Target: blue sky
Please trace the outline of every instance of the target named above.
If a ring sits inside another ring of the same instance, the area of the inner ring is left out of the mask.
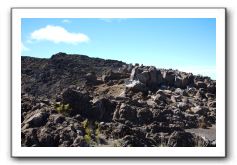
[[[45,58],[49,58],[53,54],[60,52],[64,52],[70,54],[83,54],[92,57],[97,57],[107,59],[121,60],[127,63],[138,63],[146,65],[152,65],[158,68],[171,68],[180,70],[209,76],[216,79],[216,18],[130,18],[126,19],[76,18],[71,19],[67,18],[23,18],[21,27],[22,45],[22,55]]]

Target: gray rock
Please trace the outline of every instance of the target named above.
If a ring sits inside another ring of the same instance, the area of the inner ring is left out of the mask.
[[[139,81],[133,80],[132,82],[126,85],[126,91],[129,92],[127,91],[140,92],[147,92],[148,90],[145,84],[144,84]]]

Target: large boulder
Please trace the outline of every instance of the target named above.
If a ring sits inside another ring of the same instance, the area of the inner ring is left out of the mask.
[[[155,67],[144,68],[135,67],[132,71],[130,77],[130,81],[134,81],[135,80],[139,81],[145,85],[147,87],[151,89],[157,89],[157,88],[161,83],[162,85],[163,79],[162,75],[160,71],[161,70],[157,70]]]
[[[109,99],[103,98],[101,99],[99,99],[93,103],[93,110],[92,114],[96,120],[103,121],[111,121],[113,117],[113,113],[114,113],[116,107],[116,103],[115,102],[111,102]]]
[[[158,87],[161,83],[162,85],[163,79],[163,78],[160,70],[158,70],[154,67],[150,67],[149,70],[150,79],[148,83],[148,86],[152,88],[157,88],[157,85]]]
[[[118,72],[114,72],[110,70],[108,71],[104,73],[103,73],[102,77],[102,81],[106,83],[112,80],[118,80],[122,78],[122,74]]]
[[[147,85],[150,79],[150,76],[148,71],[143,71],[142,73],[138,74],[137,73],[137,77],[138,81],[139,81],[144,84]]]
[[[163,76],[163,78],[166,84],[168,85],[173,86],[175,81],[175,75],[174,71],[167,70],[169,71],[164,71]]]
[[[69,88],[62,93],[63,103],[64,104],[69,104],[69,105],[71,108],[70,114],[73,115],[79,114],[86,115],[88,114],[89,109],[91,109],[91,104],[90,102],[91,98],[88,93],[84,92],[82,92]]]
[[[129,121],[136,121],[137,119],[137,111],[129,105],[128,105],[124,103],[122,103],[118,109],[114,112],[113,119],[116,120],[120,121],[124,121],[124,122],[128,120]]]
[[[183,88],[183,82],[182,84],[183,81],[181,77],[177,76],[175,76],[175,79],[174,86],[178,88]]]
[[[132,91],[133,92],[147,92],[148,90],[148,89],[145,84],[141,83],[140,81],[134,80],[132,81],[128,84],[126,86],[126,92]]]

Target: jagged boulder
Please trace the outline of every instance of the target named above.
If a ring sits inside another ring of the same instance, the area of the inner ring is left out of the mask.
[[[117,72],[115,72],[110,70],[104,73],[103,74],[101,80],[102,78],[102,81],[106,83],[112,80],[118,80],[122,78],[123,76],[121,73]]]
[[[82,92],[69,88],[62,93],[63,104],[69,104],[70,108],[71,108],[70,113],[72,115],[74,115],[78,114],[87,115],[89,110],[91,109],[91,101],[90,103],[91,98],[87,92]]]
[[[144,92],[144,93],[148,91],[148,89],[145,84],[141,83],[140,81],[134,80],[130,82],[128,82],[130,83],[126,85],[126,93],[130,91],[135,92]]]
[[[114,111],[115,111],[116,105],[116,103],[115,102],[111,102],[109,99],[103,98],[101,99],[99,99],[93,103],[93,107],[92,114],[90,115],[94,116],[95,119],[101,121],[105,121],[107,122],[112,120]]]
[[[155,67],[143,68],[136,66],[132,71],[130,76],[130,80],[133,81],[135,80],[140,82],[144,84],[147,87],[151,89],[156,89],[158,88],[161,83],[162,85],[163,80],[162,76],[161,71],[156,69]]]
[[[144,71],[141,73],[136,75],[137,79],[137,80],[146,85],[147,85],[150,79],[150,76],[148,71]]]
[[[122,103],[120,107],[118,107],[114,113],[113,119],[116,120],[120,121],[124,121],[124,122],[128,120],[129,121],[136,121],[137,119],[137,111],[135,109],[128,105],[124,103]]]
[[[163,76],[163,78],[166,84],[168,85],[173,86],[175,81],[175,75],[174,71],[167,70],[169,71],[164,71]]]
[[[148,86],[153,89],[157,89],[157,87],[163,83],[163,78],[160,70],[158,70],[154,67],[150,67],[149,70],[150,79],[148,83]]]
[[[183,79],[180,77],[179,76],[175,76],[174,86],[178,88],[183,88]]]

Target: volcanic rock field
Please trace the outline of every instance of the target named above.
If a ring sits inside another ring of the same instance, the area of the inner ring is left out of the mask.
[[[182,72],[177,70],[158,68],[151,66],[144,66],[141,64],[127,64],[123,62],[114,60],[106,60],[98,58],[93,58],[83,55],[73,55],[59,52],[48,59],[21,56],[21,144],[25,147],[216,147],[215,133],[216,115],[216,81],[208,77]],[[205,132],[200,135],[199,132]]]

